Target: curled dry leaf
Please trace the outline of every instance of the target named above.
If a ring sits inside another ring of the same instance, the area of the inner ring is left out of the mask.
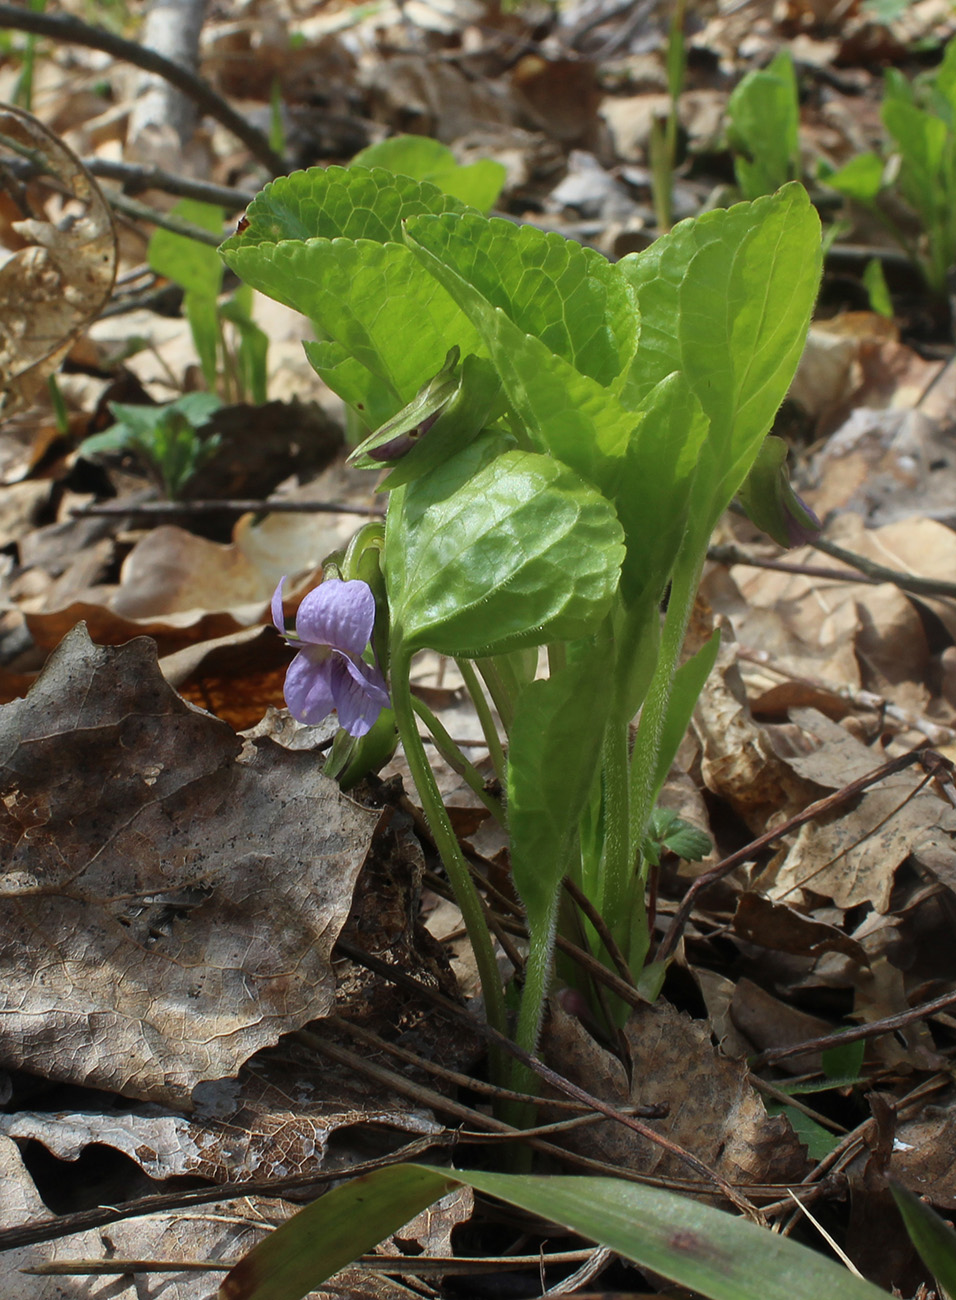
[[[239,1071],[238,1077],[201,1083],[194,1090],[189,1115],[152,1102],[133,1102],[121,1107],[112,1099],[101,1107],[80,1110],[24,1111],[0,1117],[0,1133],[12,1138],[37,1140],[61,1160],[76,1160],[90,1144],[106,1145],[123,1152],[155,1180],[189,1175],[218,1183],[250,1179],[278,1179],[316,1172],[324,1166],[328,1142],[336,1134],[336,1157],[348,1163],[366,1158],[373,1148],[367,1126],[416,1135],[440,1133],[441,1125],[426,1111],[347,1067],[334,1064],[289,1039],[258,1054]],[[357,1134],[351,1143],[347,1129]]]
[[[96,316],[112,292],[116,266],[116,237],[110,210],[99,187],[73,152],[31,114],[6,104],[0,111],[0,147],[9,153],[37,164],[41,175],[22,185],[5,176],[8,196],[21,215],[10,223],[19,245],[0,268],[0,408],[6,412],[28,403],[50,374],[56,370],[80,330]]]
[[[64,1300],[68,1297],[108,1296],[113,1300],[208,1300],[217,1275],[187,1267],[193,1260],[234,1260],[246,1252],[269,1230],[287,1220],[298,1207],[274,1197],[248,1196],[184,1212],[180,1209],[141,1216],[4,1253],[5,1300]],[[49,1218],[49,1213],[13,1139],[0,1135],[0,1229]],[[160,1259],[169,1265],[164,1271],[152,1274],[117,1273],[89,1278],[25,1273],[20,1271],[79,1260],[98,1262],[108,1269],[110,1259]],[[352,1291],[334,1293],[351,1300]],[[367,1300],[361,1292],[355,1292],[356,1299]],[[386,1291],[380,1300],[393,1300]]]
[[[94,646],[82,625],[67,635],[26,697],[0,709],[0,889],[5,897],[0,917],[0,1062],[52,1078],[74,1081],[144,1099],[183,1103],[197,1082],[232,1075],[254,1052],[331,1009],[334,986],[329,954],[349,911],[354,884],[379,816],[344,798],[307,753],[292,753],[264,739],[244,745],[229,726],[185,704],[160,677],[153,644],[142,638],[116,649]]]

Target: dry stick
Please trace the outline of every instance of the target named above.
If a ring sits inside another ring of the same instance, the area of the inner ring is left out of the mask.
[[[565,890],[584,915],[589,920],[622,978],[633,989],[637,989],[633,975],[603,916],[570,877],[566,876],[562,883]]]
[[[194,101],[201,110],[218,121],[246,146],[257,160],[267,167],[273,176],[284,174],[288,169],[285,160],[273,150],[266,136],[239,113],[200,76],[146,47],[125,39],[103,28],[91,25],[69,15],[43,13],[0,2],[0,26],[98,50],[160,76]]]
[[[248,206],[256,196],[254,192],[220,185],[179,175],[154,165],[141,165],[95,157],[82,159],[83,165],[95,176],[119,182],[129,194],[149,190],[157,190],[179,197],[192,198],[218,206],[230,212],[240,211]]]
[[[127,194],[134,194],[142,191],[157,190],[179,197],[192,198],[221,207],[230,212],[240,211],[248,206],[256,196],[254,192],[242,190],[176,174],[154,165],[136,164],[92,156],[80,159],[84,168],[94,176],[119,182]],[[26,180],[46,174],[48,170],[39,163],[24,158],[6,159],[4,164],[18,180]]]
[[[457,1136],[446,1132],[417,1138],[389,1155],[353,1165],[317,1170],[309,1174],[276,1179],[234,1181],[214,1186],[138,1198],[117,1206],[103,1206],[6,1228],[0,1230],[0,1253],[6,1251],[72,1235],[123,1220],[254,1195],[275,1196],[288,1191],[301,1191],[345,1178],[349,1178],[419,1157],[432,1147],[453,1145]]]
[[[797,1044],[766,1050],[751,1060],[750,1067],[754,1070],[800,1053],[821,1051],[896,1030],[933,1015],[956,1003],[956,993],[950,993],[921,1004],[907,1011],[851,1028],[823,1035]]]
[[[74,517],[143,515],[158,517],[194,514],[227,513],[233,514],[302,513],[352,514],[376,518],[384,516],[383,508],[376,506],[362,506],[331,502],[291,501],[280,499],[225,499],[221,501],[213,500],[187,500],[179,502],[149,501],[132,504],[117,502],[102,502],[72,509],[70,514]]]
[[[427,990],[407,974],[340,938],[336,945],[337,950],[395,985],[419,995],[426,994],[431,1002],[456,1019],[467,1018],[470,1027],[534,1072],[553,1088],[645,1138],[693,1169],[698,1176],[716,1186],[729,1201],[754,1221],[761,1222],[761,1217],[755,1206],[719,1174],[687,1150],[634,1117],[624,1113],[581,1088],[489,1026],[473,1020],[451,1000],[433,990]]]
[[[735,544],[714,544],[707,549],[707,559],[727,566],[738,565],[803,576],[860,584],[876,585],[880,580],[866,575],[851,567],[841,569],[815,565],[800,564],[792,561],[755,556]]]
[[[359,1256],[355,1263],[368,1272],[420,1276],[468,1275],[503,1272],[591,1261],[596,1249],[590,1247],[584,1249],[520,1255],[472,1257],[466,1256],[395,1255],[379,1254]],[[72,1275],[104,1275],[124,1273],[171,1273],[191,1271],[227,1272],[237,1265],[238,1260],[211,1260],[167,1261],[112,1258],[101,1260],[60,1260],[20,1268],[21,1273],[37,1276]],[[548,1294],[563,1294],[557,1291]]]
[[[690,885],[675,914],[674,918],[655,955],[655,960],[664,960],[669,957],[676,945],[700,894],[729,873],[742,862],[774,844],[778,840],[820,815],[826,814],[847,803],[872,785],[918,762],[935,775],[938,770],[950,766],[944,758],[933,750],[922,747],[898,756],[832,794],[809,805],[805,810],[751,842],[700,876]]]
[[[956,583],[924,577],[893,569],[818,537],[808,544],[842,562],[860,570],[866,576],[878,582],[892,583],[902,590],[916,595],[956,598]]]

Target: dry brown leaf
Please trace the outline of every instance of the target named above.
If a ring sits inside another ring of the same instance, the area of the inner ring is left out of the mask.
[[[59,365],[79,331],[98,313],[111,294],[116,265],[116,238],[110,210],[98,186],[73,152],[31,114],[7,104],[0,111],[0,143],[14,155],[37,160],[45,174],[19,187],[14,198],[20,217],[10,223],[22,246],[0,268],[0,409],[9,411],[27,403]]]
[[[760,834],[767,828],[768,819],[779,821],[801,809],[819,795],[818,789],[795,772],[791,764],[779,756],[767,727],[757,724],[751,716],[736,660],[736,649],[731,638],[724,637],[716,665],[705,686],[694,714],[693,725],[702,749],[701,770],[706,787],[725,798],[751,829]]]
[[[146,1099],[182,1103],[198,1081],[228,1075],[260,1048],[330,1010],[335,986],[328,956],[349,910],[354,884],[378,816],[345,799],[308,754],[294,754],[263,739],[244,748],[230,728],[182,702],[160,677],[153,646],[143,638],[119,649],[97,648],[80,626],[62,642],[26,698],[0,710],[0,841],[5,845],[0,944],[4,1009],[0,1054],[5,1064]]]
[[[735,1027],[757,1051],[792,1046],[832,1032],[832,1025],[823,1019],[812,1016],[775,997],[747,978],[738,981],[733,993],[730,1009],[730,1018]],[[780,1063],[781,1069],[796,1074],[821,1071],[821,1053],[808,1053],[784,1058]]]
[[[248,1179],[282,1178],[318,1171],[324,1164],[329,1139],[336,1134],[336,1159],[362,1159],[371,1148],[367,1126],[374,1125],[396,1132],[421,1135],[443,1131],[430,1113],[344,1066],[335,1065],[293,1042],[260,1052],[240,1070],[238,1077],[200,1083],[194,1088],[192,1110],[186,1115],[152,1103],[135,1103],[122,1109],[112,1104],[100,1109],[19,1112],[0,1118],[0,1131],[12,1138],[38,1140],[60,1160],[76,1160],[89,1144],[107,1145],[123,1152],[153,1179],[190,1176],[218,1183]],[[361,1130],[351,1152],[344,1130]]]
[[[578,1021],[553,1008],[543,1047],[564,1075],[607,1101],[642,1106],[659,1104],[668,1108],[667,1118],[649,1124],[729,1180],[747,1182],[798,1181],[807,1168],[806,1154],[786,1119],[768,1117],[762,1101],[750,1084],[745,1062],[726,1058],[711,1043],[709,1023],[691,1019],[663,1001],[635,1010],[622,1031],[632,1060],[630,1089],[621,1063],[590,1039]],[[686,1164],[621,1126],[610,1122],[583,1129],[579,1148],[592,1156],[632,1170],[663,1177],[694,1177]]]
[[[782,904],[776,904],[756,893],[746,891],[739,899],[733,921],[734,932],[740,937],[763,947],[800,956],[815,957],[827,952],[842,952],[860,965],[867,961],[865,949],[838,928],[815,919]]]
[[[200,1260],[223,1260],[225,1269],[248,1251],[272,1228],[279,1226],[300,1209],[298,1205],[271,1197],[248,1196],[207,1206],[137,1217],[4,1253],[4,1300],[76,1300],[80,1297],[115,1300],[209,1300],[222,1275],[193,1269],[177,1270],[176,1263]],[[51,1217],[13,1141],[0,1134],[0,1228]],[[408,1292],[385,1279],[356,1268],[338,1274],[333,1285],[309,1294],[329,1300],[406,1300]],[[168,1260],[170,1269],[133,1276],[120,1272],[90,1277],[30,1275],[19,1270],[75,1260],[106,1262],[111,1259]]]
[[[956,811],[925,789],[916,793],[923,776],[911,770],[900,772],[864,793],[853,805],[835,810],[829,817],[803,825],[766,891],[775,901],[791,901],[795,892],[805,889],[829,898],[841,909],[868,902],[880,913],[888,909],[896,870],[903,861],[925,843],[935,847],[956,835]],[[877,768],[883,760],[836,723],[812,709],[794,709],[791,715],[814,745],[813,752],[792,756],[788,761],[795,774],[833,791]]]
[[[956,1113],[951,1100],[944,1106],[927,1106],[919,1117],[903,1123],[898,1127],[889,1169],[890,1175],[916,1194],[926,1198],[933,1204],[947,1211],[956,1210]]]

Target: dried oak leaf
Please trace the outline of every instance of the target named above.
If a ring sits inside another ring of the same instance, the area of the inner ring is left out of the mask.
[[[29,402],[51,373],[56,370],[80,330],[97,315],[111,293],[115,274],[117,242],[110,210],[97,183],[71,150],[31,114],[6,104],[0,111],[0,136],[7,151],[38,163],[42,174],[21,186],[7,185],[16,192],[8,195],[21,216],[10,223],[17,249],[0,268],[0,408],[6,413]]]
[[[175,1209],[123,1220],[4,1253],[4,1300],[151,1300],[209,1300],[219,1277],[188,1266],[198,1259],[231,1262],[251,1249],[267,1232],[288,1220],[300,1207],[288,1201],[251,1195],[189,1210]],[[0,1228],[9,1228],[51,1217],[14,1141],[0,1135]],[[95,1262],[108,1270],[111,1260],[159,1260],[167,1263],[163,1271],[131,1274],[117,1265],[114,1272],[95,1277],[32,1274],[19,1271],[80,1260]],[[338,1300],[394,1300],[408,1293],[343,1285],[333,1291],[320,1290],[313,1295]]]
[[[80,1110],[24,1111],[0,1116],[0,1134],[20,1140],[31,1139],[41,1143],[60,1160],[75,1160],[92,1144],[114,1147],[136,1162],[152,1179],[192,1176],[219,1183],[250,1179],[279,1179],[315,1172],[325,1166],[329,1141],[336,1135],[336,1158],[351,1163],[367,1158],[371,1148],[369,1125],[392,1132],[419,1135],[440,1133],[441,1126],[428,1111],[349,1068],[329,1062],[289,1037],[274,1048],[265,1049],[242,1067],[237,1077],[201,1083],[194,1090],[190,1115],[152,1102],[117,1103],[111,1098]],[[349,1129],[356,1130],[356,1140],[350,1140]]]
[[[329,955],[349,911],[354,884],[379,817],[342,796],[309,754],[287,751],[265,739],[244,744],[227,725],[187,705],[164,683],[152,643],[142,637],[118,648],[97,647],[78,625],[55,651],[26,698],[0,708],[0,1009],[0,1063],[149,1100],[184,1103],[197,1082],[232,1075],[254,1052],[331,1009],[334,987]]]
[[[621,1063],[589,1038],[578,1021],[554,1009],[542,1046],[564,1075],[614,1104],[663,1105],[668,1108],[667,1118],[647,1123],[727,1179],[744,1183],[785,1182],[800,1178],[808,1167],[805,1152],[785,1117],[769,1117],[761,1099],[750,1083],[745,1062],[728,1058],[712,1045],[709,1023],[695,1020],[664,1002],[635,1010],[622,1031],[632,1060],[630,1087]],[[610,1120],[567,1136],[568,1145],[608,1162],[641,1173],[670,1178],[697,1177],[683,1161]]]

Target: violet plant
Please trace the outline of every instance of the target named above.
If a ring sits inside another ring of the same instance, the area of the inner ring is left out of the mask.
[[[296,173],[269,184],[247,211],[248,225],[221,248],[227,264],[248,284],[307,315],[320,341],[304,345],[314,368],[371,432],[354,459],[378,471],[389,464],[387,526],[353,548],[345,577],[369,582],[377,609],[374,665],[362,656],[370,629],[365,615],[344,633],[352,582],[324,584],[300,618],[301,651],[287,697],[301,717],[333,703],[355,737],[382,704],[386,671],[392,711],[422,805],[462,911],[478,964],[489,1023],[506,1033],[505,998],[482,905],[435,783],[417,727],[434,722],[409,689],[411,659],[425,648],[456,658],[475,703],[505,792],[503,815],[509,831],[514,882],[527,913],[529,945],[515,1039],[534,1050],[552,977],[562,879],[570,876],[604,917],[639,982],[654,995],[662,974],[649,963],[645,846],[657,797],[717,651],[717,635],[683,662],[683,645],[712,528],[754,469],[762,514],[787,539],[793,514],[805,527],[767,434],[804,344],[821,268],[819,222],[801,186],[683,222],[646,251],[615,263],[556,234],[485,217],[431,185],[377,169],[333,168]],[[371,768],[388,746],[377,722],[366,737],[350,740],[350,773]],[[475,785],[481,782],[462,754],[451,757]],[[546,647],[548,675],[538,676],[539,648]]]

